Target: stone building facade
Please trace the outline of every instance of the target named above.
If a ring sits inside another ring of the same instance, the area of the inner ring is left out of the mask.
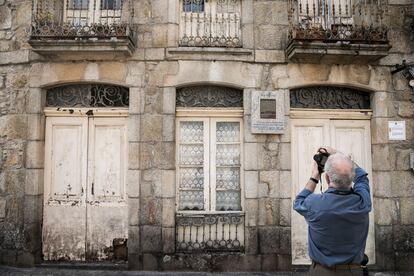
[[[48,261],[125,261],[130,269],[147,270],[286,271],[307,265],[304,223],[292,213],[292,197],[305,183],[311,153],[321,144],[331,144],[349,152],[369,170],[372,184],[373,204],[368,250],[374,270],[414,270],[414,175],[409,156],[414,152],[414,92],[410,84],[414,60],[414,2],[410,0],[369,1],[368,7],[356,1],[345,1],[336,8],[326,1],[330,9],[343,14],[333,18],[321,8],[305,9],[305,1],[238,0],[186,1],[176,0],[60,1],[0,0],[0,263],[12,265],[33,265]],[[405,122],[405,138],[389,139],[389,122]],[[394,72],[396,64],[402,64],[399,72]],[[252,128],[257,122],[259,131]]]

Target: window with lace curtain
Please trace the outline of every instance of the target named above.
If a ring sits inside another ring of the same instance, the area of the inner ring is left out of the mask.
[[[178,89],[176,99],[177,114],[176,127],[176,157],[177,209],[175,220],[176,224],[176,252],[195,253],[193,252],[244,252],[244,219],[242,190],[243,192],[243,154],[242,149],[243,117],[243,91],[229,87],[213,86],[193,86]]]
[[[217,118],[213,117],[201,118],[192,118],[188,117],[178,119],[177,137],[178,145],[178,207],[179,211],[241,211],[241,161],[242,157],[241,146],[241,119],[237,118]]]

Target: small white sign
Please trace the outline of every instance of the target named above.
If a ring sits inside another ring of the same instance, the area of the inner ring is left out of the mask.
[[[388,122],[389,136],[389,140],[406,140],[406,132],[405,121],[390,121]]]
[[[284,98],[285,90],[278,90],[276,91],[252,91],[252,99],[251,128],[251,132],[257,134],[284,134]]]

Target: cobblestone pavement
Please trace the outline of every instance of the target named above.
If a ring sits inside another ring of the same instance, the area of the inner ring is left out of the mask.
[[[307,272],[273,272],[275,273],[267,272],[227,272],[223,273],[217,272],[218,273],[202,272],[156,272],[136,271],[99,269],[94,267],[76,268],[40,267],[28,268],[19,268],[3,266],[0,266],[0,275],[3,276],[70,276],[74,275],[79,276],[168,276],[176,276],[180,275],[187,276],[239,276],[237,275],[244,276],[306,276]],[[414,272],[371,272],[370,276],[410,276],[414,275]]]

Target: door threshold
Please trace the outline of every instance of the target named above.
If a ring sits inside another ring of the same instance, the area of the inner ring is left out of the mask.
[[[45,268],[52,268],[71,269],[94,270],[128,270],[128,263],[126,262],[120,262],[118,263],[110,262],[68,262],[48,261],[44,261],[38,265],[38,267]]]

